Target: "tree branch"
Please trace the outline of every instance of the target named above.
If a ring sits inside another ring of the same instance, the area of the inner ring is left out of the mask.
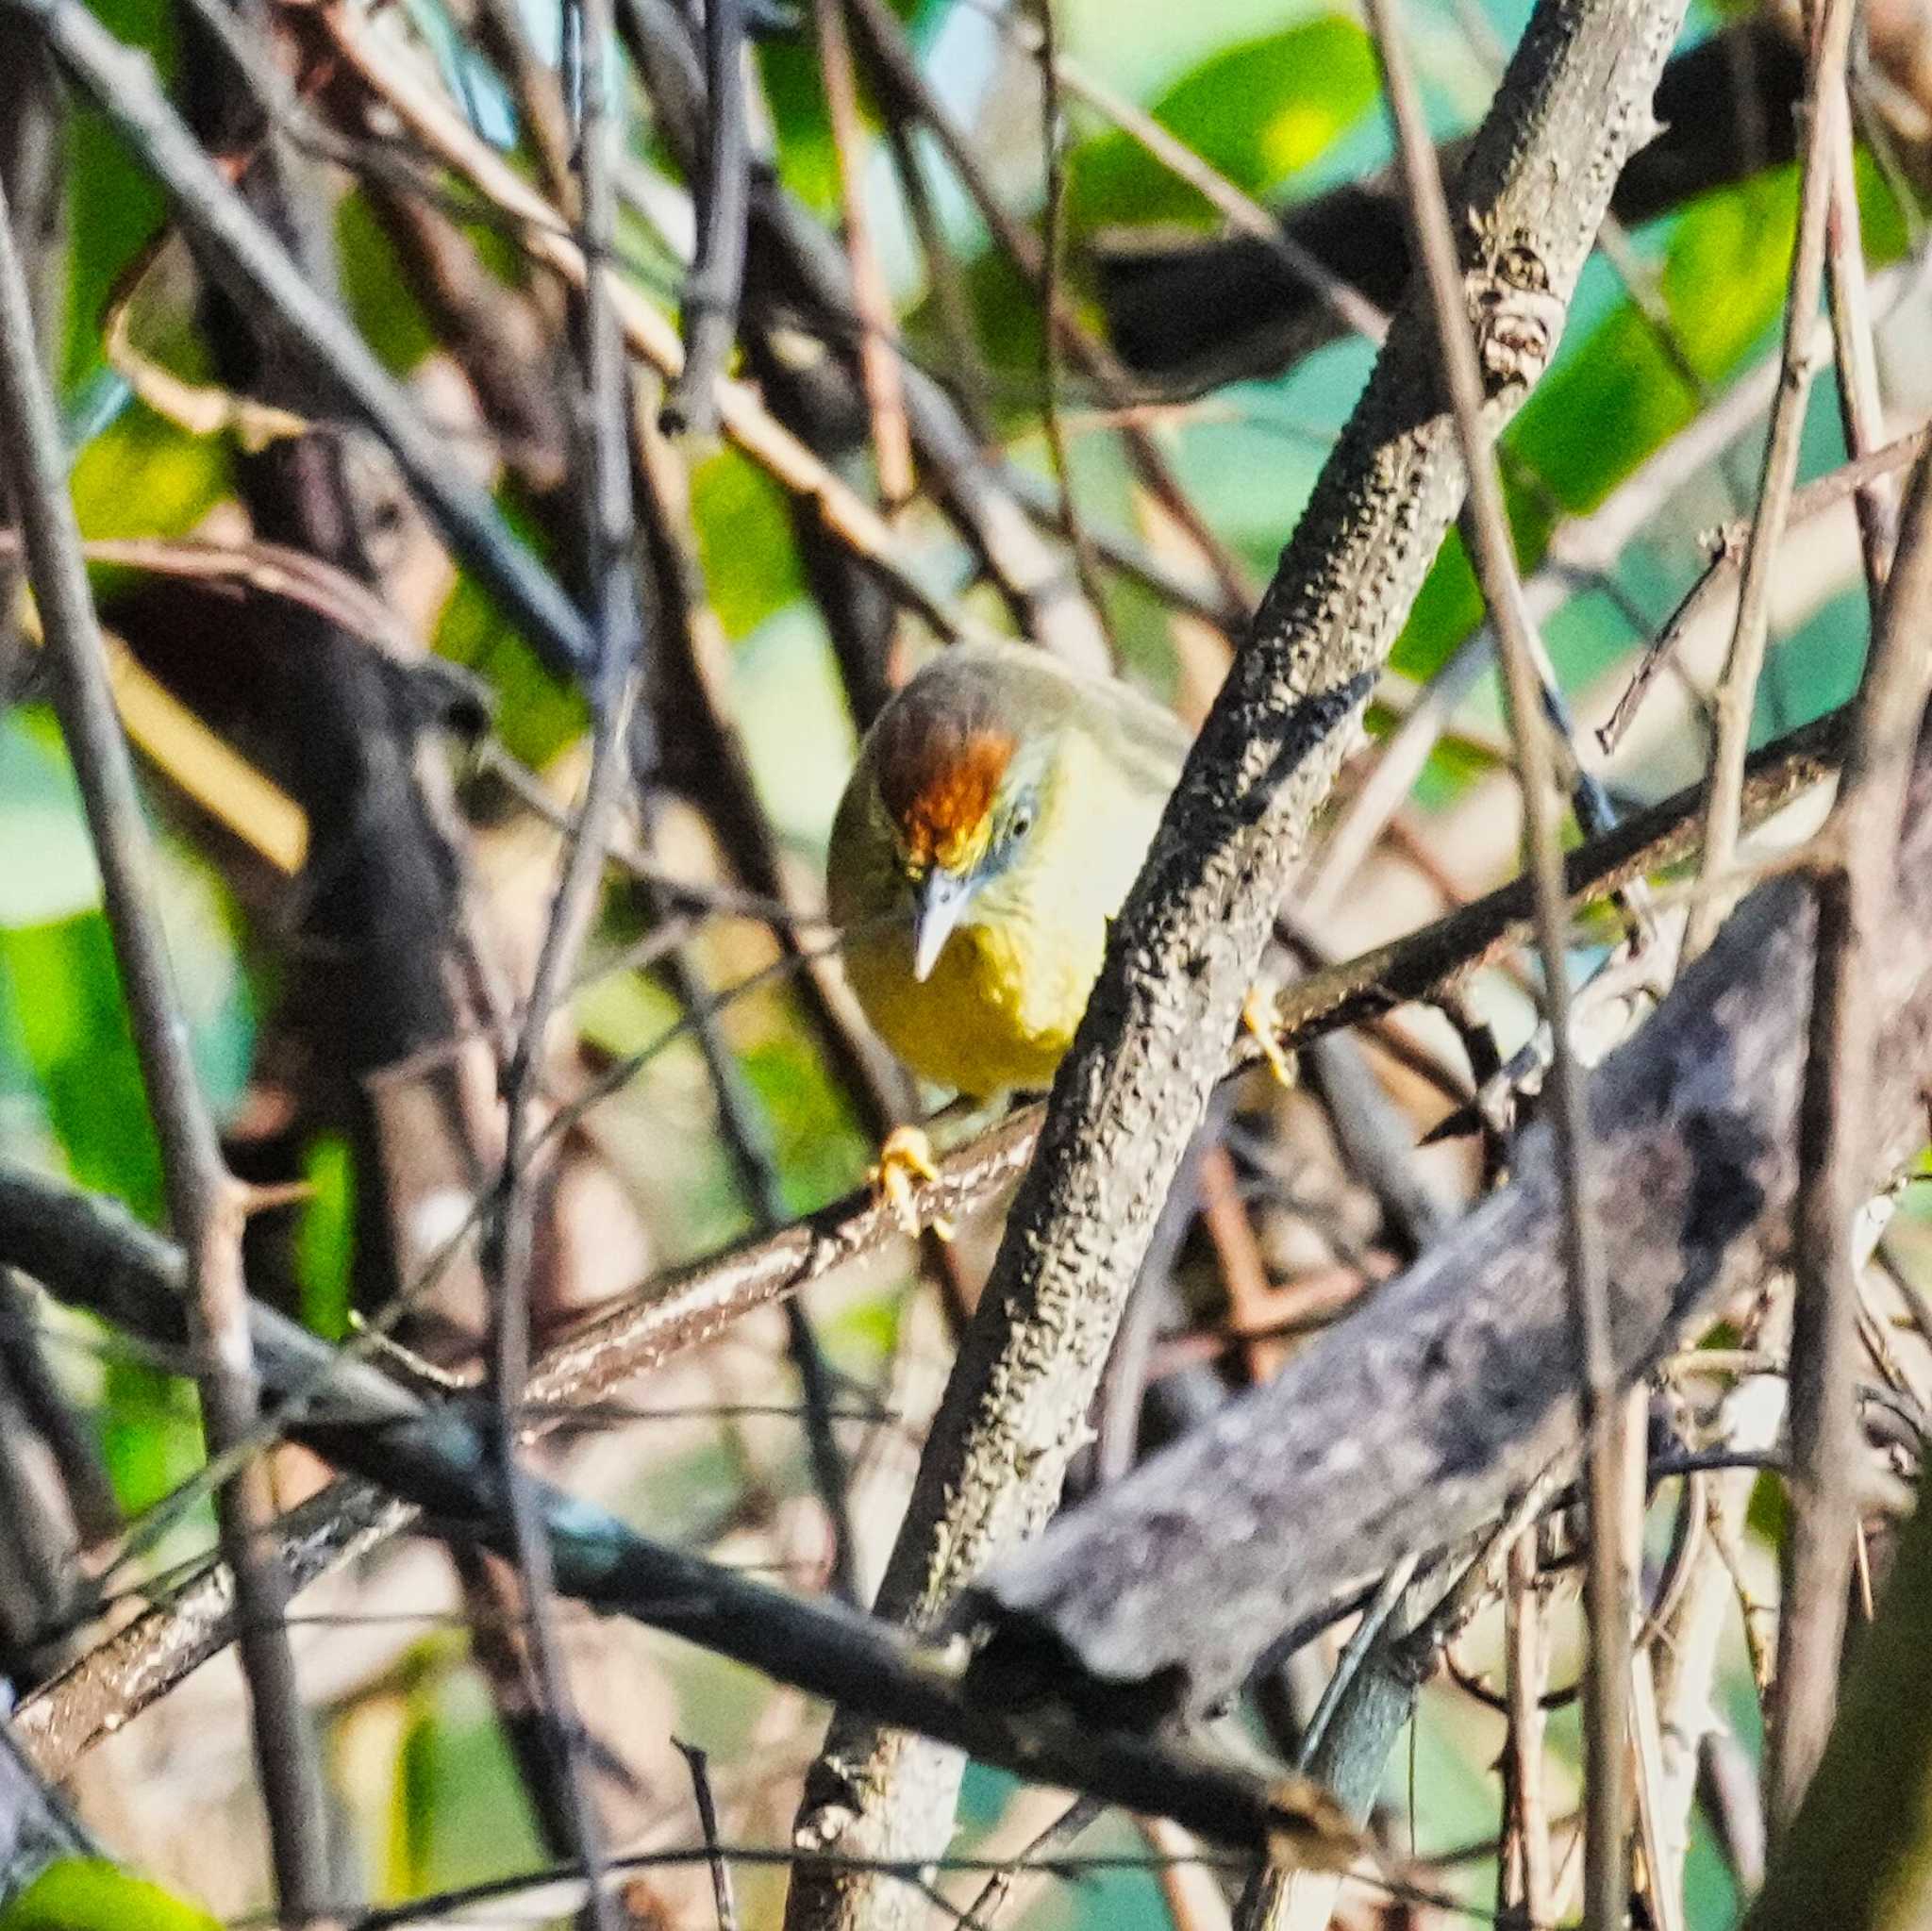
[[[545,1535],[559,1592],[687,1639],[818,1696],[853,1700],[886,1721],[916,1727],[1024,1776],[1085,1790],[1135,1810],[1166,1816],[1219,1841],[1263,1854],[1352,1862],[1360,1842],[1314,1787],[1257,1774],[1124,1731],[1102,1735],[1066,1710],[981,1706],[961,1693],[965,1656],[958,1645],[921,1646],[897,1630],[836,1605],[796,1599],[730,1568],[646,1540],[602,1508],[527,1473],[523,1482]],[[261,1303],[250,1303],[250,1323],[264,1385],[281,1402],[277,1423],[317,1453],[408,1499],[445,1534],[509,1555],[516,1542],[487,1415],[467,1399],[431,1406],[351,1352],[337,1350]],[[0,1254],[62,1299],[163,1347],[186,1340],[182,1251],[137,1224],[113,1203],[0,1164]]]
[[[40,363],[27,288],[4,194],[0,192],[0,443],[24,530],[28,575],[57,670],[56,705],[101,873],[105,907],[142,1077],[158,1144],[169,1214],[188,1257],[188,1340],[195,1364],[209,1460],[239,1444],[256,1426],[258,1400],[241,1256],[245,1193],[227,1170],[195,1069],[162,935],[152,852],[126,741],[122,732],[66,482],[66,455],[55,406]],[[268,1815],[278,1894],[286,1913],[303,1923],[318,1905],[325,1877],[325,1839],[319,1767],[284,1623],[287,1585],[259,1536],[274,1512],[265,1467],[249,1458],[216,1491],[223,1550],[235,1577],[257,1765]]]
[[[532,1375],[527,1393],[532,1407],[580,1406],[718,1336],[751,1310],[779,1301],[897,1238],[897,1224],[869,1190],[781,1229],[646,1285],[546,1348]],[[84,1752],[158,1699],[235,1639],[226,1572],[214,1568],[101,1643],[22,1704],[18,1727],[48,1774],[64,1775]],[[1341,1026],[1441,990],[1524,940],[1531,914],[1527,887],[1521,880],[1409,937],[1298,982],[1283,997],[1283,1039],[1290,1051]],[[408,1528],[415,1514],[363,1484],[344,1480],[281,1518],[281,1558],[296,1590]],[[1625,821],[1616,832],[1569,855],[1567,874],[1574,906],[1691,850],[1703,791],[1694,786]],[[1012,1185],[1034,1151],[1043,1109],[1032,1106],[945,1159],[940,1178],[918,1195],[921,1217],[962,1220],[991,1207]],[[1842,717],[1836,713],[1763,748],[1747,780],[1747,812],[1754,822],[1831,773]],[[0,1187],[0,1257],[20,1233],[8,1220],[5,1189]]]
[[[881,1613],[921,1627],[943,1612],[965,1583],[1049,1516],[1168,1186],[1219,1076],[1307,827],[1356,735],[1374,680],[1464,491],[1464,467],[1437,389],[1426,306],[1412,296],[1395,318],[1373,377],[1329,461],[1186,766],[1147,862],[1112,931],[1102,974],[1057,1081],[1042,1139],[935,1423],[878,1602]],[[1492,423],[1505,421],[1552,358],[1567,305],[1626,156],[1656,134],[1650,100],[1682,15],[1678,0],[1547,0],[1539,7],[1474,150],[1460,190],[1470,215],[1465,289],[1480,329]],[[934,1854],[949,1831],[958,1761],[841,1718],[808,1780],[799,1827],[805,1840],[868,1856]],[[793,1886],[791,1931],[893,1923],[899,1903],[863,1876],[805,1872]]]
[[[1018,1671],[1088,1695],[1096,1712],[1192,1706],[1237,1688],[1272,1635],[1289,1647],[1333,1601],[1407,1553],[1436,1548],[1502,1511],[1508,1496],[1581,1439],[1551,1134],[1541,1124],[1520,1145],[1516,1178],[1405,1275],[1313,1344],[1274,1382],[1248,1396],[988,1575],[966,1613],[992,1624],[978,1663],[984,1694]],[[1757,891],[1641,1030],[1591,1080],[1592,1209],[1605,1241],[1618,1377],[1630,1383],[1788,1253],[1799,1174],[1797,1119],[1816,930],[1816,886],[1790,871]],[[1924,1133],[1924,1091],[1932,1056],[1932,965],[1921,938],[1932,907],[1932,737],[1922,737],[1895,882],[1897,908],[1871,959],[1879,1051],[1860,1101],[1874,1134],[1863,1183],[1875,1188]]]

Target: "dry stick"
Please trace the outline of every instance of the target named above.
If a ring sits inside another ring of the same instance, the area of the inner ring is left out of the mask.
[[[1857,201],[1852,116],[1843,86],[1821,105],[1828,111],[1830,192],[1826,222],[1826,292],[1837,365],[1840,409],[1847,450],[1854,458],[1869,454],[1884,441],[1884,421]],[[1896,496],[1889,480],[1875,479],[1859,490],[1856,499],[1871,612],[1875,623],[1895,538]]]
[[[741,0],[708,0],[702,13],[706,94],[706,143],[696,250],[683,291],[684,365],[666,395],[659,421],[666,432],[711,436],[717,424],[717,388],[736,336],[748,236],[750,153],[745,88]]]
[[[693,1788],[693,1795],[710,1872],[718,1931],[737,1931],[738,1921],[729,1863],[719,1850],[720,1835],[716,1801],[709,1774],[708,1754],[701,1748],[674,1736],[671,1741],[686,1760]]]
[[[1726,874],[1734,863],[1738,841],[1738,793],[1768,637],[1774,560],[1782,542],[1795,485],[1802,432],[1815,365],[1809,346],[1823,280],[1826,222],[1832,182],[1831,126],[1835,107],[1840,105],[1854,0],[1822,0],[1814,48],[1801,178],[1799,218],[1784,321],[1781,385],[1774,406],[1756,512],[1747,547],[1733,634],[1715,694],[1717,735],[1710,772],[1701,894],[1690,908],[1682,955],[1688,962],[1707,949],[1727,908]]]
[[[248,1330],[241,1249],[246,1192],[228,1172],[195,1072],[162,937],[152,855],[126,742],[121,731],[66,482],[66,456],[59,424],[38,362],[30,300],[4,195],[0,192],[0,441],[25,538],[28,574],[58,670],[56,701],[102,874],[107,914],[161,1159],[171,1220],[190,1259],[190,1327],[210,1457],[255,1428],[259,1402]],[[253,1459],[216,1495],[223,1548],[235,1580],[258,1771],[268,1813],[278,1895],[286,1914],[301,1922],[320,1907],[328,1877],[320,1772],[285,1628],[286,1583],[273,1556],[258,1539],[275,1512],[267,1468]]]
[[[897,344],[895,315],[872,231],[865,197],[865,143],[843,0],[814,0],[821,69],[842,204],[853,303],[860,326],[858,358],[861,383],[871,415],[879,495],[889,515],[911,498],[916,483]]]
[[[1867,1101],[1877,1032],[1872,950],[1893,909],[1895,859],[1913,749],[1932,678],[1932,457],[1915,470],[1904,516],[1899,553],[1858,697],[1838,800],[1818,842],[1820,912],[1807,1073],[1800,1120],[1801,1185],[1795,1213],[1795,1289],[1790,1390],[1790,1503],[1768,1790],[1774,1841],[1788,1830],[1825,1744],[1835,1710],[1843,1620],[1859,1506],[1860,1435],[1856,1387],[1858,1290],[1853,1229],[1870,1193],[1873,1131]]]
[[[1086,331],[1074,308],[1050,289],[1041,244],[1004,207],[960,130],[933,92],[908,43],[903,25],[885,0],[848,0],[868,53],[901,110],[928,129],[1000,247],[1026,280],[1049,291],[1046,325],[1082,373],[1121,408],[1132,399],[1135,384],[1114,356]],[[1205,523],[1145,427],[1129,416],[1122,424],[1122,442],[1137,474],[1197,549],[1230,606],[1245,608],[1251,598],[1241,566]]]
[[[1607,1283],[1591,1220],[1584,1082],[1571,1043],[1566,906],[1559,839],[1561,798],[1543,707],[1542,654],[1525,611],[1477,356],[1447,204],[1424,108],[1401,39],[1398,0],[1369,0],[1369,14],[1397,135],[1414,248],[1429,291],[1440,364],[1469,472],[1469,500],[1463,526],[1501,652],[1524,804],[1527,870],[1534,887],[1544,999],[1553,1040],[1550,1094],[1560,1175],[1566,1257],[1574,1298],[1589,1451],[1590,1561],[1586,1586],[1585,1737],[1587,1798],[1585,1924],[1605,1931],[1622,1926],[1628,1900],[1626,1711],[1630,1644],[1631,1557],[1624,1543],[1626,1441],[1608,1322]]]
[[[528,1384],[532,1412],[583,1405],[719,1336],[742,1318],[885,1246],[899,1237],[895,1217],[867,1190],[774,1233],[648,1283],[546,1348]],[[226,1575],[212,1569],[82,1657],[58,1678],[22,1702],[17,1724],[48,1774],[63,1776],[88,1749],[157,1700],[234,1639]],[[1442,990],[1521,942],[1530,929],[1530,895],[1521,880],[1407,938],[1293,984],[1283,997],[1283,1040],[1290,1050],[1349,1024]],[[279,1520],[282,1558],[298,1589],[370,1551],[413,1521],[413,1512],[356,1482],[340,1482]],[[1688,788],[1569,857],[1568,878],[1574,906],[1692,851],[1702,788]],[[1043,1108],[1023,1109],[941,1162],[941,1177],[917,1196],[921,1216],[964,1218],[988,1209],[1008,1190],[1034,1153]],[[1754,824],[1832,773],[1840,712],[1763,747],[1747,776],[1746,815]],[[1237,1059],[1252,1064],[1259,1053],[1245,1047]]]
[[[685,1639],[817,1696],[854,1698],[887,1720],[933,1733],[1017,1775],[1092,1793],[1136,1810],[1169,1816],[1217,1841],[1262,1855],[1353,1862],[1361,1840],[1306,1779],[1266,1777],[1187,1748],[1167,1746],[1127,1727],[1097,1730],[1070,1711],[984,1705],[962,1690],[967,1655],[960,1644],[917,1646],[901,1632],[841,1606],[796,1598],[724,1565],[649,1540],[605,1509],[531,1474],[526,1485],[551,1549],[559,1588],[591,1606]],[[488,1426],[475,1424],[466,1403],[431,1402],[258,1303],[248,1309],[264,1376],[281,1399],[287,1431],[339,1466],[362,1472],[431,1511],[440,1532],[504,1554],[515,1546]],[[181,1342],[181,1251],[136,1224],[116,1204],[0,1164],[0,1250],[66,1301],[165,1346]]]
[[[1060,333],[1052,321],[1065,305],[1063,291],[1067,241],[1065,149],[1067,135],[1056,46],[1055,0],[1035,0],[1039,17],[1038,62],[1041,83],[1041,131],[1044,175],[1040,248],[1040,288],[1043,323],[1040,351],[1042,428],[1059,500],[1060,522],[1066,533],[1083,594],[1100,624],[1106,626],[1106,607],[1095,556],[1076,498],[1061,391]]]
[[[284,248],[258,221],[165,99],[147,57],[118,41],[76,0],[0,0],[36,24],[54,55],[166,190],[182,222],[198,235],[207,260],[244,308],[275,317],[280,341],[307,364],[328,394],[339,396],[383,443],[458,555],[496,595],[551,663],[567,674],[579,674],[590,662],[591,643],[584,622],[555,580],[513,537],[485,494],[463,481],[441,439],[425,424],[354,329],[308,284]]]
[[[691,518],[689,477],[668,444],[640,416],[635,424],[637,470],[652,511],[649,526],[667,643],[682,650],[694,690],[694,713],[711,737],[713,827],[739,873],[777,895],[790,891],[790,878],[728,707],[728,647],[708,603]],[[758,1233],[768,1233],[785,1224],[788,1215],[769,1119],[719,1026],[717,1005],[690,949],[679,947],[668,964],[675,995],[696,1036],[739,1187]],[[842,1600],[859,1602],[858,1546],[848,1501],[849,1471],[831,1419],[832,1377],[802,1296],[785,1302],[789,1354],[800,1379],[810,1469],[832,1530],[832,1583]],[[772,926],[782,952],[801,969],[800,996],[828,1061],[882,1137],[892,1107],[848,1016],[849,999],[826,948],[803,946],[790,923]]]
[[[1045,1130],[934,1425],[880,1598],[882,1611],[917,1626],[939,1615],[991,1558],[1038,1529],[1053,1507],[1119,1318],[1173,1175],[1220,1075],[1309,821],[1328,791],[1387,653],[1461,499],[1465,480],[1453,427],[1438,404],[1426,314],[1412,301],[1395,321],[1362,399],[1324,471],[1262,608],[1192,750],[1141,876],[1111,932],[1107,960],[1057,1083]],[[1475,275],[1489,354],[1506,376],[1498,415],[1518,401],[1549,360],[1567,304],[1625,155],[1654,133],[1651,95],[1681,15],[1674,0],[1588,0],[1540,6],[1474,149],[1462,189],[1483,253]],[[801,1825],[810,1840],[866,1853],[929,1855],[942,1844],[957,1786],[957,1759],[856,1721],[846,1712],[808,1780]],[[891,1922],[894,1903],[865,1878],[803,1871],[792,1888],[792,1931],[857,1931]]]
[[[1541,1701],[1547,1676],[1542,1599],[1538,1573],[1539,1530],[1533,1525],[1510,1544],[1505,1602],[1506,1683],[1508,1727],[1505,1763],[1506,1806],[1505,1840],[1507,1846],[1499,1875],[1499,1918],[1507,1920],[1511,1914],[1538,1925],[1552,1923],[1554,1884],[1542,1758],[1545,1720]]]
[[[489,1391],[493,1404],[491,1440],[523,1588],[531,1663],[552,1758],[589,1884],[591,1915],[599,1931],[618,1931],[621,1904],[607,1881],[606,1852],[578,1719],[551,1610],[556,1579],[552,1546],[518,1451],[530,1366],[529,1309],[534,1212],[530,1124],[554,1012],[569,983],[597,906],[606,848],[629,778],[627,752],[635,745],[642,761],[652,755],[648,720],[632,721],[644,669],[645,641],[632,553],[635,534],[627,428],[631,416],[628,365],[610,293],[617,211],[612,175],[616,133],[606,92],[612,37],[609,0],[576,0],[581,48],[576,134],[581,212],[583,409],[587,431],[581,489],[595,648],[591,762],[575,838],[566,848],[517,1043],[505,1075],[505,1153],[483,1247],[484,1274],[492,1293]]]

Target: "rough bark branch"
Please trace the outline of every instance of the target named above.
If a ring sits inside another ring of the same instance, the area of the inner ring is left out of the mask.
[[[529,1400],[548,1407],[586,1403],[714,1338],[756,1307],[780,1301],[897,1238],[896,1224],[870,1190],[643,1287],[546,1348],[530,1380]],[[235,1639],[231,1592],[225,1571],[217,1566],[96,1646],[21,1705],[18,1725],[43,1771],[64,1775],[86,1751],[160,1698]],[[1527,883],[1519,881],[1407,938],[1296,983],[1283,998],[1283,1040],[1289,1050],[1452,983],[1524,938],[1530,914]],[[297,1590],[408,1528],[415,1513],[368,1485],[345,1479],[281,1518],[280,1557]],[[1689,851],[1703,792],[1695,786],[1625,820],[1615,832],[1570,854],[1566,873],[1574,906]],[[1025,1108],[942,1162],[941,1176],[918,1197],[922,1216],[959,1219],[986,1210],[1009,1189],[1032,1154],[1043,1108]],[[1842,716],[1835,713],[1764,748],[1747,781],[1747,813],[1754,823],[1831,772]],[[0,1253],[9,1238],[0,1201]]]
[[[993,1557],[1038,1529],[1053,1509],[1113,1334],[1173,1175],[1220,1074],[1305,834],[1356,734],[1374,682],[1464,492],[1464,467],[1437,388],[1427,305],[1411,296],[1396,316],[1373,376],[1327,464],[1185,769],[1145,867],[1118,921],[1082,1026],[1058,1077],[1041,1141],[932,1431],[879,1599],[880,1612],[916,1627],[933,1621]],[[1507,418],[1552,357],[1571,295],[1626,158],[1657,133],[1651,98],[1683,13],[1677,0],[1547,0],[1535,12],[1460,182],[1466,286],[1497,424]],[[868,1856],[924,1856],[944,1848],[958,1772],[958,1759],[841,1717],[808,1781],[799,1826],[803,1841]],[[895,1923],[906,1903],[865,1876],[801,1873],[787,1921],[793,1931]]]
[[[1522,1144],[1517,1176],[1411,1271],[1308,1348],[1287,1371],[991,1573],[972,1598],[972,1613],[992,1627],[978,1664],[984,1684],[1051,1666],[1056,1686],[1081,1685],[1098,1710],[1191,1706],[1238,1686],[1271,1636],[1291,1643],[1317,1611],[1410,1551],[1433,1549],[1501,1511],[1509,1494],[1581,1438],[1550,1134],[1539,1125]],[[1617,1373],[1626,1384],[1708,1320],[1732,1291],[1787,1259],[1798,1177],[1798,1113],[1817,924],[1815,882],[1793,871],[1758,889],[1643,1028],[1591,1081],[1592,1207],[1606,1243]],[[1864,1103],[1874,1136],[1867,1185],[1879,1187],[1900,1152],[1924,1141],[1926,1069],[1932,1066],[1932,968],[1921,938],[1932,907],[1932,740],[1922,738],[1896,876],[1896,910],[1870,958],[1880,1046]]]
[[[1314,1789],[1166,1746],[1130,1729],[1104,1736],[1065,1709],[975,1705],[961,1693],[965,1656],[959,1645],[920,1645],[902,1632],[837,1605],[794,1598],[729,1567],[649,1540],[607,1511],[526,1473],[522,1487],[542,1527],[559,1593],[682,1637],[817,1696],[852,1700],[886,1721],[911,1725],[1028,1778],[1086,1790],[1137,1811],[1167,1816],[1216,1840],[1268,1856],[1291,1847],[1319,1861],[1354,1858],[1358,1841]],[[276,1425],[326,1458],[405,1498],[446,1538],[511,1555],[516,1542],[487,1414],[469,1399],[430,1405],[369,1363],[332,1346],[259,1303],[250,1304],[250,1325],[264,1387],[277,1401]],[[163,1347],[181,1348],[187,1337],[183,1253],[107,1200],[0,1164],[0,1253],[63,1300]]]

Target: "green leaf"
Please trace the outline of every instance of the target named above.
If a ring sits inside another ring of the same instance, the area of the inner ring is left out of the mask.
[[[150,172],[137,163],[100,112],[76,102],[68,117],[66,136],[69,222],[67,329],[60,375],[63,389],[82,380],[104,363],[102,320],[117,286],[134,259],[159,230],[165,215],[165,199]],[[91,9],[101,24],[121,40],[150,53],[165,83],[175,68],[175,11],[168,0],[93,0]]]
[[[696,468],[692,477],[692,511],[707,589],[719,620],[729,638],[741,639],[803,593],[804,582],[784,494],[763,472],[734,451],[722,450]]]
[[[588,710],[578,691],[553,678],[520,634],[508,625],[491,598],[466,575],[459,579],[443,610],[434,643],[439,654],[487,677],[497,691],[497,726],[506,746],[524,762],[540,767],[588,728]]]
[[[135,400],[125,408],[82,450],[73,472],[73,500],[83,536],[94,540],[150,536],[170,537],[190,533],[230,491],[228,442],[225,437],[193,437]]]
[[[0,928],[0,975],[54,1132],[62,1146],[74,1178],[83,1189],[113,1195],[144,1219],[157,1221],[163,1207],[159,1159],[105,919],[92,911],[43,924]]]
[[[1196,67],[1153,104],[1154,118],[1245,192],[1259,198],[1273,194],[1320,158],[1373,107],[1378,90],[1373,47],[1353,20],[1329,14],[1226,49]],[[1069,174],[1069,222],[1075,234],[1124,223],[1217,227],[1222,220],[1209,202],[1120,130],[1111,130],[1076,149]]]
[[[407,375],[437,347],[437,336],[403,270],[390,237],[359,191],[352,191],[337,205],[336,236],[343,300],[353,323],[386,367],[398,375]]]
[[[342,1340],[349,1331],[357,1208],[357,1181],[353,1151],[348,1140],[339,1134],[324,1134],[311,1140],[305,1152],[303,1177],[309,1190],[295,1228],[292,1245],[292,1266],[298,1289],[301,1319],[311,1330],[333,1341]]]
[[[148,1881],[135,1877],[107,1860],[71,1857],[54,1861],[0,1913],[0,1931],[221,1931],[220,1921],[206,1910]]]

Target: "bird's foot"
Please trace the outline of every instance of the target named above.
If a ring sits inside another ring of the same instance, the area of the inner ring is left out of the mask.
[[[922,1127],[904,1125],[894,1128],[881,1144],[878,1163],[870,1170],[868,1177],[908,1238],[917,1239],[927,1225],[942,1240],[953,1240],[955,1230],[951,1221],[941,1214],[923,1221],[915,1193],[916,1183],[936,1181],[940,1176],[929,1137]]]
[[[1242,1024],[1254,1036],[1274,1079],[1283,1087],[1291,1090],[1297,1085],[1296,1069],[1280,1042],[1280,1023],[1274,989],[1258,984],[1250,988],[1241,1009]]]

